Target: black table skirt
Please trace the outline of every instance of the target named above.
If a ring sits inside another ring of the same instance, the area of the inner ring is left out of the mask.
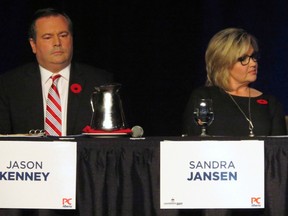
[[[259,215],[284,216],[288,216],[288,211],[286,207],[287,202],[288,142],[288,138],[262,138],[265,142],[265,209],[235,209],[227,210],[223,209],[197,210],[193,209],[179,210],[160,210],[160,141],[165,140],[194,140],[199,138],[188,137],[184,138],[176,137],[152,137],[141,140],[131,140],[128,138],[90,138],[77,138],[77,205],[76,210],[57,210],[35,209],[0,209],[0,216],[91,216],[204,216],[253,216]],[[218,139],[231,140],[228,138],[216,138]],[[48,140],[44,138],[40,140]]]

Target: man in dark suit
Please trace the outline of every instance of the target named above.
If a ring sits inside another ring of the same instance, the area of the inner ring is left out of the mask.
[[[37,11],[31,25],[29,35],[29,40],[33,53],[36,55],[37,63],[31,63],[15,69],[0,76],[0,134],[23,133],[27,133],[32,129],[44,129],[45,125],[47,96],[52,83],[50,78],[56,74],[60,74],[58,85],[59,93],[61,97],[62,115],[62,135],[67,135],[80,134],[85,126],[90,124],[92,113],[90,102],[90,96],[94,90],[95,86],[106,84],[112,81],[112,74],[107,72],[90,66],[77,63],[71,63],[73,52],[73,32],[72,23],[69,17],[65,13],[49,8]]]

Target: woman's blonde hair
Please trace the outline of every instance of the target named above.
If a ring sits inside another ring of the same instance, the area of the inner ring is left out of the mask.
[[[205,56],[206,66],[207,75],[206,86],[217,86],[225,90],[229,90],[228,84],[229,72],[233,65],[237,62],[239,57],[243,56],[249,49],[251,46],[254,50],[254,52],[258,52],[259,50],[256,38],[242,29],[236,28],[227,28],[215,34],[210,41],[207,48]]]

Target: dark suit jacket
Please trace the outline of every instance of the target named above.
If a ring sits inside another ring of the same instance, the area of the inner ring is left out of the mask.
[[[44,122],[43,101],[40,70],[37,63],[31,63],[13,70],[9,72],[5,73],[0,76],[0,134],[23,133],[28,133],[30,129],[44,129]],[[91,93],[94,91],[94,87],[112,82],[112,74],[105,71],[87,65],[76,63],[72,63],[71,67],[68,99],[67,116],[67,135],[80,134],[85,126],[90,124],[92,113],[90,102]],[[77,83],[82,86],[82,91],[78,94],[71,91],[70,86]]]

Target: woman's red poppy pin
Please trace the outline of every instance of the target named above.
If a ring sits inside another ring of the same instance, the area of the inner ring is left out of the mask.
[[[259,104],[263,104],[264,105],[268,104],[268,101],[264,99],[258,99],[257,102]]]

